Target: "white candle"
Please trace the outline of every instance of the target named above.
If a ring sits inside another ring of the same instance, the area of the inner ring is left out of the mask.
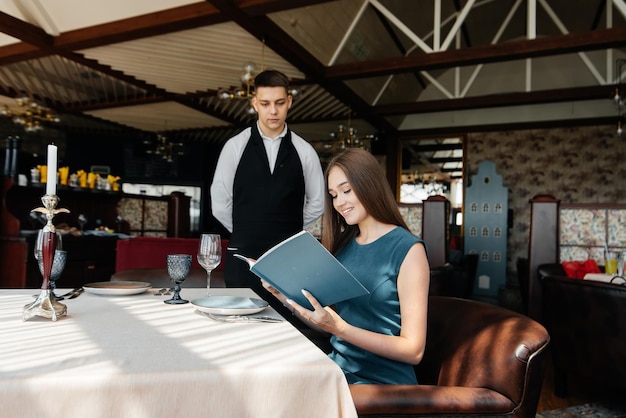
[[[53,145],[48,145],[47,150],[47,176],[46,195],[56,195],[57,170],[57,146]]]

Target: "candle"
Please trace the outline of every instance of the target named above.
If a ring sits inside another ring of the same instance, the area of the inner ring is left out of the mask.
[[[47,176],[46,195],[56,195],[57,169],[57,146],[53,145],[48,145],[47,150]]]

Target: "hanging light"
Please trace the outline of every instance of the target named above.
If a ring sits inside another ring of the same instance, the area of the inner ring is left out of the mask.
[[[182,150],[183,144],[169,141],[169,140],[165,133],[157,133],[156,140],[155,142],[149,141],[144,141],[144,144],[153,146],[145,151],[147,154],[159,156],[164,160],[169,163],[173,162],[175,157],[184,155]]]
[[[255,63],[249,62],[243,65],[242,72],[240,79],[240,87],[236,88],[220,88],[217,93],[217,97],[222,100],[235,100],[239,99],[250,100],[255,96],[254,85],[254,80],[257,74],[264,71],[265,40],[263,38],[262,43],[261,61],[260,70],[257,71],[257,67]],[[295,96],[299,93],[297,89],[292,88],[288,92],[291,96]],[[250,107],[249,113],[254,114],[255,112],[254,108]]]
[[[47,108],[38,103],[30,97],[26,96],[23,96],[16,99],[17,107],[15,108],[10,108],[7,104],[0,110],[0,114],[7,117],[12,118],[14,123],[22,126],[26,132],[36,132],[44,129],[42,122],[53,123],[57,123],[61,120]]]
[[[339,124],[337,131],[329,134],[331,142],[330,146],[337,152],[347,148],[362,148],[368,151],[371,151],[372,142],[377,139],[375,135],[371,134],[367,134],[361,138],[358,134],[357,130],[351,127],[351,120],[349,114],[348,125],[347,129],[343,124]]]
[[[243,72],[240,77],[241,83],[241,88],[236,88],[226,89],[222,88],[218,90],[218,97],[223,100],[238,99],[251,99],[254,95],[254,78],[258,72],[254,63],[248,63],[243,66]]]
[[[615,93],[613,97],[613,100],[617,109],[618,116],[617,129],[617,135],[621,137],[623,133],[623,117],[625,112],[624,93],[622,83],[622,76],[624,64],[626,63],[626,60],[622,59],[618,59],[616,62],[617,84],[615,89]]]

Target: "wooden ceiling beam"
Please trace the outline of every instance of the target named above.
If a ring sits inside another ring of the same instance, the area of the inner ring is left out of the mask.
[[[0,11],[0,27],[2,32],[8,35],[35,46],[39,48],[48,48],[52,47],[54,38],[38,27],[22,20],[16,18],[6,13]]]
[[[233,0],[237,8],[244,11],[248,16],[260,16],[291,9],[293,9],[321,4],[335,1],[337,0]]]
[[[510,41],[491,45],[484,45],[467,48],[450,50],[441,52],[424,53],[403,57],[390,57],[379,60],[334,65],[326,68],[324,76],[328,78],[342,80],[372,77],[418,71],[424,71],[462,66],[501,62],[587,51],[622,47],[626,46],[626,27],[615,28],[551,36],[529,40]]]
[[[342,82],[337,80],[329,80],[324,77],[324,65],[266,16],[251,17],[228,0],[207,0],[245,30],[260,40],[264,40],[266,45],[305,74],[310,81],[318,84],[325,89],[355,112],[357,117],[364,118],[379,131],[388,135],[396,133],[397,129],[385,119],[371,111],[371,106]]]
[[[79,50],[160,35],[225,22],[224,16],[220,14],[218,10],[206,2],[202,2],[129,18],[62,33],[55,38],[54,46],[66,50]]]
[[[513,93],[500,94],[452,99],[435,100],[416,102],[374,106],[373,111],[382,116],[413,114],[472,109],[508,106],[527,105],[572,101],[580,101],[606,98],[607,100],[612,98],[614,94],[614,88],[610,86],[593,86],[584,87]]]
[[[57,54],[92,69],[145,90],[147,94],[144,98],[128,100],[124,99],[120,102],[104,104],[104,103],[85,105],[81,110],[88,110],[141,104],[172,100],[209,115],[233,124],[239,123],[230,116],[207,108],[198,104],[194,97],[169,93],[165,90],[90,59],[73,51],[95,47],[215,24],[231,20],[231,14],[224,13],[208,2],[201,2],[135,17],[67,32],[55,37],[47,35],[42,29],[0,12],[0,27],[2,31],[21,40],[21,43],[0,48],[0,66],[28,59],[34,59],[53,54]],[[247,15],[257,15],[327,2],[332,0],[242,0],[233,8],[241,7]],[[81,104],[69,105],[66,110],[76,110]]]
[[[0,47],[0,65],[38,58],[54,53],[54,49],[58,50],[73,51],[98,47],[115,43],[123,42],[226,22],[230,19],[210,3],[205,1],[125,19],[66,32],[54,38],[40,29],[0,11],[0,31],[21,40],[24,43]],[[259,15],[323,3],[332,0],[241,0],[237,5],[250,15]],[[53,49],[42,49],[43,45]]]

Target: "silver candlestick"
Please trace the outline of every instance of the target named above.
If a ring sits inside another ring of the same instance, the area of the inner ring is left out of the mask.
[[[69,210],[64,208],[56,209],[60,198],[56,195],[45,194],[41,199],[44,206],[32,210],[35,212],[40,212],[46,214],[47,222],[43,228],[42,247],[43,279],[40,293],[34,302],[24,306],[23,313],[23,322],[34,316],[39,316],[52,319],[52,321],[56,321],[58,317],[63,316],[67,314],[67,306],[57,301],[52,295],[50,283],[51,274],[54,257],[57,245],[57,235],[52,220],[57,213],[69,213]]]

